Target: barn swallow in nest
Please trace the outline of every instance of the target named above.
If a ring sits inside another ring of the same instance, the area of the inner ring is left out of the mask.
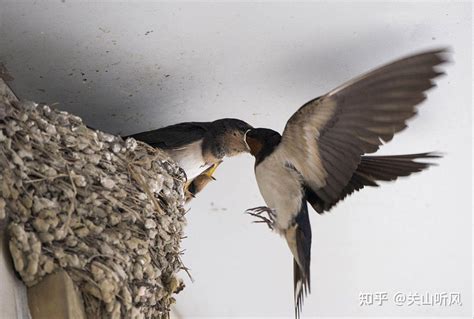
[[[415,55],[398,60],[352,80],[327,93],[304,104],[288,121],[282,135],[272,130],[263,128],[251,129],[244,137],[255,160],[255,173],[258,186],[267,206],[246,210],[250,214],[259,218],[256,222],[264,222],[285,238],[293,256],[295,312],[295,318],[299,318],[304,298],[310,291],[311,228],[308,214],[307,201],[320,214],[331,209],[340,200],[366,186],[378,187],[377,181],[392,181],[400,177],[424,170],[431,163],[415,161],[439,157],[436,153],[384,156],[368,156],[363,154],[376,152],[383,143],[391,140],[394,134],[406,128],[406,121],[417,113],[415,106],[425,100],[426,96],[424,92],[434,86],[433,79],[443,74],[434,68],[445,62],[446,50],[436,50]]]
[[[202,173],[192,180],[192,181],[188,186],[186,190],[187,191],[186,196],[186,200],[188,201],[193,198],[194,198],[196,194],[200,192],[209,182],[216,180],[213,176],[213,174],[217,168],[222,162],[222,160],[218,162],[217,162],[207,169]]]
[[[186,122],[128,136],[163,150],[183,169],[187,177],[187,182],[185,186],[186,202],[191,199],[209,183],[213,179],[212,175],[217,167],[225,157],[229,157],[237,155],[243,152],[248,152],[248,148],[244,140],[244,134],[252,127],[244,121],[237,119],[226,118],[217,120],[212,122]]]

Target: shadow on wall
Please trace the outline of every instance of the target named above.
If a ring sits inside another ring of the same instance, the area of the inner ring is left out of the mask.
[[[173,124],[169,113],[185,114],[190,105],[184,102],[194,98],[200,89],[198,80],[189,80],[197,70],[190,70],[189,65],[196,61],[181,63],[180,57],[174,56],[175,48],[160,47],[166,37],[173,37],[178,30],[169,33],[142,27],[137,34],[137,25],[133,31],[116,25],[114,29],[103,26],[111,23],[111,15],[101,21],[96,13],[78,8],[77,14],[63,3],[35,6],[28,4],[7,4],[2,10],[0,34],[0,62],[4,62],[15,79],[10,84],[22,98],[49,103],[58,103],[57,107],[81,116],[89,126],[116,134],[127,134]],[[268,64],[268,80],[274,82],[275,93],[282,89],[278,86],[286,81],[296,90],[303,90],[301,104],[329,90],[365,70],[354,69],[362,63],[375,68],[379,63],[372,63],[372,58],[384,64],[386,56],[398,58],[400,54],[407,54],[418,48],[402,49],[398,45],[406,35],[402,29],[397,33],[381,24],[380,28],[375,28],[363,34],[355,32],[350,36],[339,35],[325,42],[322,50],[317,41],[328,36],[323,29],[313,43],[305,42],[301,48],[288,50],[280,62]],[[53,10],[56,16],[64,16],[58,21],[49,21],[41,11]],[[65,32],[64,21],[69,19],[70,26]],[[289,105],[290,110],[296,110],[297,105]],[[84,23],[84,27],[74,26],[79,22]],[[417,32],[424,32],[422,24]],[[427,44],[431,39],[431,35],[427,35]],[[77,17],[80,13],[88,14],[82,17]],[[421,42],[419,48],[427,48]],[[30,13],[33,9],[38,10],[34,14]]]
[[[86,124],[115,134],[132,132],[129,128],[130,124],[139,122],[150,121],[142,107],[147,105],[163,115],[158,119],[160,123],[146,122],[146,126],[160,126],[169,124],[166,117],[167,112],[160,112],[158,108],[165,107],[170,108],[183,99],[184,94],[193,90],[189,87],[185,90],[179,87],[180,83],[175,79],[186,70],[176,70],[161,61],[159,52],[156,52],[156,60],[145,59],[127,46],[128,42],[120,35],[98,25],[91,34],[91,28],[83,32],[64,32],[64,29],[55,29],[56,24],[42,21],[38,27],[34,21],[25,21],[32,16],[26,13],[33,10],[32,5],[10,4],[2,8],[0,35],[0,60],[8,69],[14,80],[9,83],[21,98],[50,103],[55,103],[58,108],[81,116]],[[152,41],[153,32],[145,31],[137,36],[142,41]],[[45,26],[49,29],[42,31],[40,28]]]

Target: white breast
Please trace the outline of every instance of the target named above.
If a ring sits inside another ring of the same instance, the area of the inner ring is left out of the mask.
[[[189,181],[193,179],[207,169],[210,165],[206,163],[202,155],[202,141],[198,141],[179,149],[167,150],[167,152],[178,164],[185,172],[188,180]]]
[[[294,218],[298,213],[301,206],[301,201],[303,196],[303,192],[299,176],[295,171],[284,166],[284,159],[280,157],[278,153],[273,153],[257,166],[255,171],[257,183],[264,200],[269,208],[273,209],[276,213],[276,228],[282,231],[287,229],[291,224]]]

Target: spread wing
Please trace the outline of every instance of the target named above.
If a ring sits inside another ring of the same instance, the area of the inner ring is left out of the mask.
[[[137,133],[123,138],[132,137],[135,139],[146,143],[151,146],[166,149],[172,149],[179,148],[202,139],[205,134],[208,130],[212,122],[185,122],[149,131]]]
[[[363,154],[375,152],[383,142],[391,141],[393,135],[406,127],[406,121],[416,114],[415,106],[426,98],[425,91],[434,86],[432,80],[442,74],[434,68],[445,61],[446,50],[438,50],[419,54],[398,60],[352,80],[326,94],[303,105],[287,122],[278,151],[282,153],[283,157],[300,172],[306,186],[310,188],[320,200],[329,203],[337,201],[359,165]]]

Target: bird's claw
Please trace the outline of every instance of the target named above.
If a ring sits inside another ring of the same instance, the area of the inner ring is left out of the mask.
[[[260,215],[265,212],[266,213],[272,218],[276,217],[276,215],[274,211],[270,208],[265,206],[258,206],[260,207],[251,208],[246,210],[246,213]]]
[[[252,222],[255,223],[264,223],[272,230],[274,229],[274,225],[275,221],[274,220],[276,216],[276,215],[273,210],[267,207],[263,206],[259,207],[253,208],[252,209],[248,209],[244,212],[246,213],[257,218],[258,219]],[[262,215],[264,212],[268,214],[268,218]]]

